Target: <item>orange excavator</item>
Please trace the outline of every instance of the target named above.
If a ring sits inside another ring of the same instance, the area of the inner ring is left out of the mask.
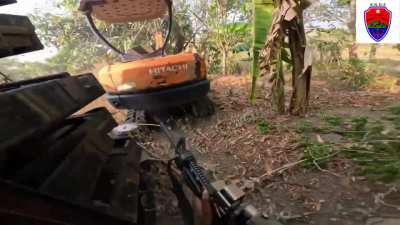
[[[84,12],[88,22],[94,34],[110,49],[121,57],[122,62],[107,66],[100,70],[98,79],[106,91],[108,100],[116,107],[122,109],[151,112],[157,112],[181,107],[196,117],[211,115],[214,111],[214,106],[207,96],[210,89],[210,83],[207,77],[207,68],[204,60],[197,53],[180,53],[173,55],[166,55],[166,48],[170,40],[172,29],[173,17],[172,0],[81,0],[80,10]],[[133,49],[125,53],[113,46],[97,28],[94,18],[107,23],[120,23],[135,22],[163,18],[168,14],[168,28],[162,45],[153,52],[140,51]]]

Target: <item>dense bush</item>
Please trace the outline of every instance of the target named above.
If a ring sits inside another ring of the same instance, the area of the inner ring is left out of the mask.
[[[375,72],[364,62],[358,59],[349,59],[351,60],[342,61],[339,68],[339,75],[338,77],[341,82],[344,86],[344,87],[348,88],[352,90],[359,90],[367,88],[374,80],[374,78]]]

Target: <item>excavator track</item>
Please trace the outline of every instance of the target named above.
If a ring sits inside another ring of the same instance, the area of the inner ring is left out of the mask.
[[[190,108],[187,110],[193,118],[200,118],[207,117],[213,115],[215,111],[215,107],[213,102],[210,100],[208,96],[205,96],[200,99],[195,101],[192,103],[187,105],[186,107]]]
[[[215,108],[214,104],[208,96],[205,96],[188,104],[182,106],[154,111],[132,110],[128,110],[126,121],[142,123],[157,123],[154,117],[156,116],[160,118],[176,119],[183,118],[197,119],[206,118],[213,115],[215,112]]]

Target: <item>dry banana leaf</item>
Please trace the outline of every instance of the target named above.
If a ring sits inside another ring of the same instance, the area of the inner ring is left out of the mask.
[[[261,74],[270,77],[269,81],[272,82],[272,108],[280,113],[285,113],[284,88],[284,76],[282,68],[283,52],[284,42],[287,38],[291,55],[290,62],[292,65],[292,78],[293,92],[290,107],[290,113],[296,115],[304,115],[307,111],[309,99],[311,76],[311,56],[307,50],[302,13],[305,7],[309,5],[307,1],[282,0],[278,0],[276,9],[273,14],[273,21],[266,40],[265,45],[260,54],[260,60],[259,62]]]

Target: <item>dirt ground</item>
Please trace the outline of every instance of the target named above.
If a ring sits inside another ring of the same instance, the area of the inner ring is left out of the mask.
[[[211,118],[181,121],[179,125],[185,132],[190,145],[196,152],[203,166],[212,172],[215,178],[238,183],[248,192],[247,201],[254,204],[267,216],[277,217],[286,224],[297,225],[309,224],[324,225],[396,225],[400,225],[400,192],[395,186],[369,181],[364,177],[354,176],[355,166],[350,161],[340,156],[331,161],[326,169],[308,169],[296,164],[303,156],[303,149],[294,141],[300,137],[293,127],[303,118],[276,115],[269,109],[267,91],[260,91],[255,107],[250,104],[248,98],[250,79],[246,76],[221,76],[213,79],[210,97],[216,105],[217,111]],[[323,81],[313,81],[310,111],[306,119],[319,121],[322,113],[339,114],[344,117],[354,115],[382,116],[382,109],[400,100],[400,95],[380,92],[356,92],[334,91]],[[144,143],[154,154],[167,159],[172,153],[167,142],[159,133],[155,132],[149,142]],[[257,130],[257,125],[261,119],[273,125],[272,133],[262,135]],[[259,86],[259,90],[266,89]]]
[[[239,183],[248,194],[246,200],[260,209],[264,216],[277,218],[285,224],[296,225],[310,224],[321,225],[400,225],[400,189],[394,184],[385,184],[355,175],[356,166],[349,160],[339,155],[330,161],[325,169],[307,169],[299,163],[304,155],[304,149],[296,142],[301,134],[295,131],[296,124],[305,118],[277,115],[270,110],[267,88],[260,84],[256,105],[251,105],[248,98],[251,79],[247,76],[217,76],[212,79],[212,89],[209,96],[216,105],[216,113],[209,118],[199,119],[182,119],[178,124],[188,138],[188,144],[194,151],[202,165],[213,174],[214,178]],[[340,91],[330,88],[326,82],[319,80],[313,80],[310,111],[306,118],[317,123],[321,120],[321,115],[329,113],[346,117],[354,115],[382,116],[382,109],[400,101],[400,94],[371,91],[360,91],[356,92]],[[143,140],[143,145],[160,158],[169,159],[173,153],[166,139],[158,131],[154,131]],[[260,121],[266,121],[274,128],[267,134],[262,134],[256,129]],[[118,120],[123,120],[124,113],[113,110]]]

